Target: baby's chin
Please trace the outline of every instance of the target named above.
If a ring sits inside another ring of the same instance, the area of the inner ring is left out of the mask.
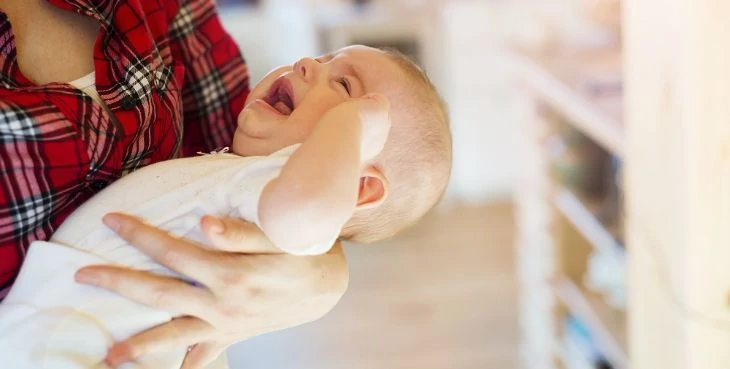
[[[239,115],[237,119],[237,125],[230,148],[232,153],[241,156],[259,156],[260,154],[256,152],[256,146],[261,143],[254,141],[258,141],[255,136],[256,133],[254,127],[259,124],[254,124],[257,120],[254,113],[247,106]]]
[[[230,153],[240,156],[246,156],[244,151],[243,151],[234,144],[235,145],[232,145],[230,149]]]
[[[250,137],[243,132],[239,127],[234,134],[233,140],[230,146],[230,152],[236,155],[248,157],[253,156],[267,156],[279,150],[281,148],[276,147],[270,140]]]
[[[234,154],[241,156],[251,156],[251,154],[247,152],[246,148],[251,146],[246,143],[247,140],[245,136],[241,131],[239,127],[235,132],[233,138],[230,148],[230,151]]]

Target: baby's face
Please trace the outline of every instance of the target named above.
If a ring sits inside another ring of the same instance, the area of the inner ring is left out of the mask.
[[[380,93],[388,97],[392,105],[397,104],[399,85],[404,78],[398,65],[394,62],[382,51],[364,46],[352,46],[315,58],[303,58],[292,65],[282,66],[270,72],[253,88],[239,117],[232,147],[234,153],[244,156],[264,156],[290,145],[303,142],[310,134],[319,120],[328,110],[349,99],[360,97],[368,93]]]

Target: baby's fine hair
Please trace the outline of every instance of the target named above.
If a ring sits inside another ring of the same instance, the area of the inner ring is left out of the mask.
[[[345,231],[346,239],[362,243],[372,243],[392,236],[417,222],[438,203],[444,192],[450,176],[452,159],[452,143],[447,106],[424,70],[409,57],[394,49],[381,49],[402,71],[408,84],[405,89],[407,102],[404,106],[397,106],[393,103],[392,109],[403,109],[400,115],[393,114],[391,118],[399,118],[409,121],[401,122],[393,121],[389,138],[378,161],[382,163],[382,170],[389,182],[389,194],[382,206],[356,215],[351,232]]]

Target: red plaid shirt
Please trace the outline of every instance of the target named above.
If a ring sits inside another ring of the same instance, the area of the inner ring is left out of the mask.
[[[14,280],[29,244],[33,241],[47,239],[71,212],[104,187],[124,174],[149,164],[198,151],[207,151],[230,144],[237,116],[248,93],[248,71],[237,47],[221,26],[213,0],[47,0],[59,8],[93,17],[101,24],[101,41],[94,50],[96,85],[99,94],[116,119],[111,119],[109,112],[79,90],[66,83],[53,83],[41,86],[35,85],[22,75],[18,67],[12,30],[4,13],[0,14],[0,158],[0,298]]]

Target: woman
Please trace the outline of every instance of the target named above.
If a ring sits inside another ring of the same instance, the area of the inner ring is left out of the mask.
[[[0,0],[0,173],[0,280],[4,294],[11,285],[31,241],[46,238],[75,208],[123,174],[158,161],[222,147],[231,141],[236,116],[249,92],[246,66],[234,42],[222,29],[212,0]],[[143,224],[140,220],[118,214],[105,217],[105,222],[127,240],[163,264],[195,280],[216,281],[205,286],[191,286],[179,280],[107,266],[85,268],[77,274],[78,281],[107,288],[137,301],[188,315],[142,333],[114,347],[108,360],[114,363],[174,344],[192,345],[183,368],[203,368],[232,343],[253,336],[314,320],[330,310],[343,294],[347,283],[346,265],[339,246],[326,256],[303,258],[265,253],[269,243],[255,227],[233,219],[204,218],[203,227],[219,250],[206,250]],[[202,307],[201,294],[214,297],[216,303]]]

